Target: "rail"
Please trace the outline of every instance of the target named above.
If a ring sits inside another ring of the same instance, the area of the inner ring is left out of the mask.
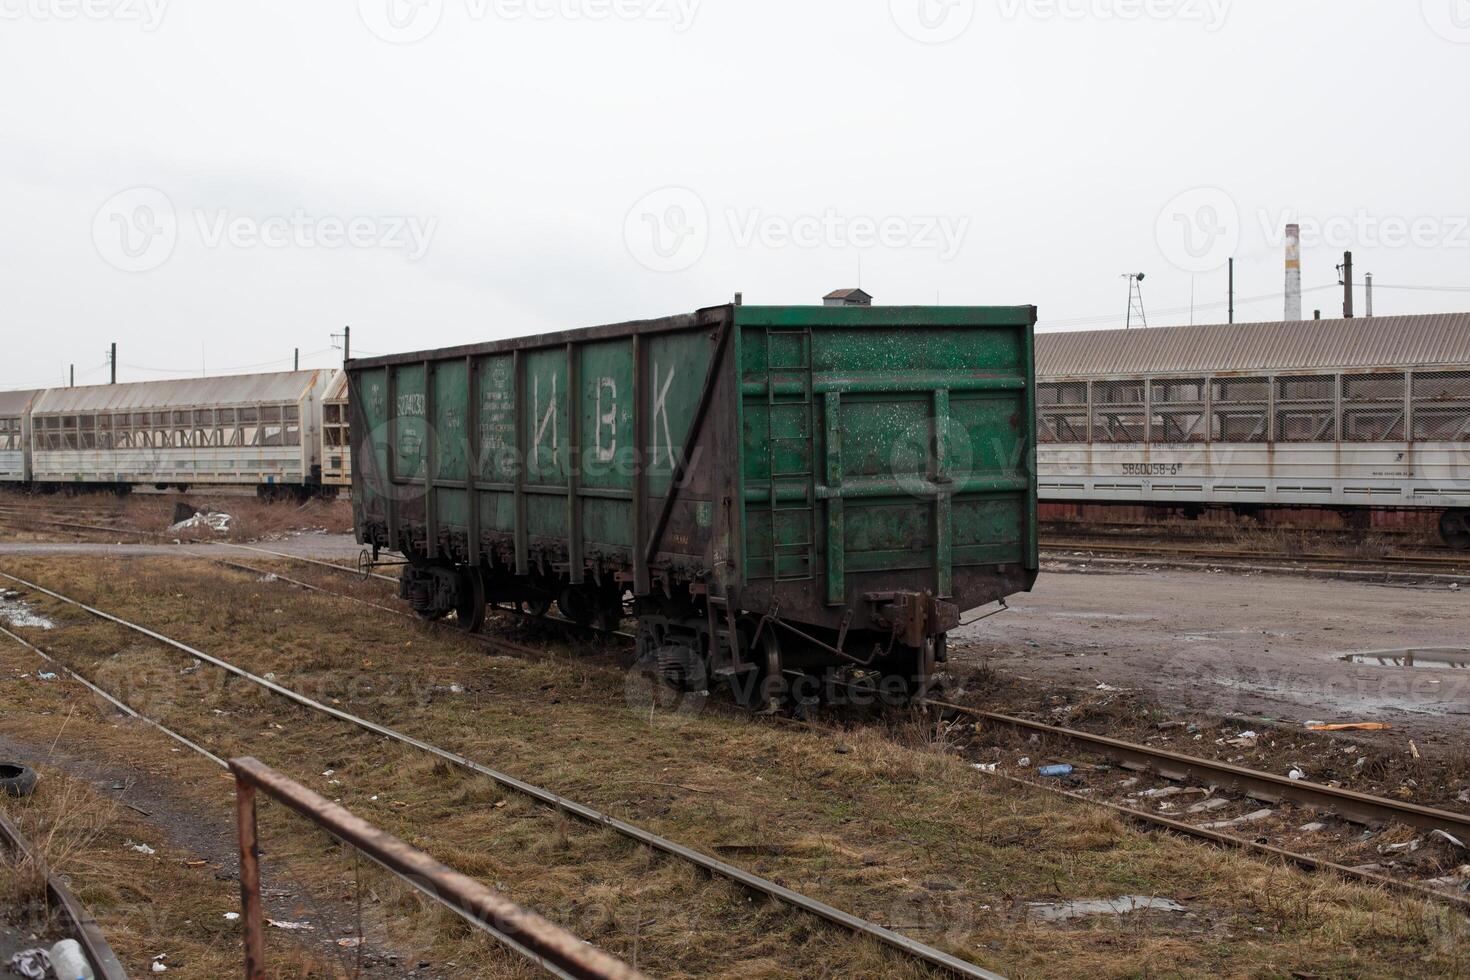
[[[433,756],[461,770],[484,776],[501,786],[589,824],[606,828],[645,846],[823,920],[860,937],[866,937],[954,975],[982,980],[1005,980],[1002,976],[941,950],[712,857],[684,845],[419,738],[321,702],[173,638],[17,576],[0,571],[0,578],[77,608],[101,620],[110,622],[216,667],[312,711],[343,721],[360,729]]]
[[[257,827],[256,792],[266,794],[348,844],[431,899],[455,912],[472,925],[500,940],[555,976],[580,980],[640,980],[645,976],[621,961],[583,942],[571,933],[427,855],[252,758],[230,759],[229,766],[236,780],[236,805],[240,851],[240,872],[247,980],[265,980],[264,923]]]
[[[99,980],[127,980],[127,974],[93,917],[61,881],[47,870],[46,885],[49,900],[71,922],[76,938],[83,949]],[[19,830],[4,816],[0,814],[0,837],[21,859],[33,859],[31,848]]]

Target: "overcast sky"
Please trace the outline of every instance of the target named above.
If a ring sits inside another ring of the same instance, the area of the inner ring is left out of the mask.
[[[1352,247],[1359,271],[1376,273],[1378,314],[1470,309],[1470,125],[1470,0],[424,0],[0,0],[0,388],[58,385],[73,362],[81,382],[106,381],[105,345],[118,341],[121,381],[288,367],[295,347],[313,367],[336,361],[329,337],[351,323],[355,353],[416,349],[688,311],[745,293],[747,303],[807,303],[858,280],[884,304],[1037,304],[1046,329],[1122,325],[1127,272],[1142,272],[1150,324],[1189,322],[1192,289],[1199,323],[1224,320],[1225,259],[1236,254],[1240,320],[1281,318],[1281,225],[1294,213],[1305,226],[1305,310],[1341,311],[1335,264]],[[1461,287],[1460,293],[1396,289],[1392,286]]]

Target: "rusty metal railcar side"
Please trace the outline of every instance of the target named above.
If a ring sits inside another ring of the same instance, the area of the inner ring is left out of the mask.
[[[630,590],[640,622],[640,648],[662,673],[690,680],[707,669],[734,683],[842,667],[923,678],[943,656],[943,637],[963,612],[1030,588],[1037,570],[1033,309],[724,307],[678,317],[349,363],[355,521],[361,543],[407,555],[402,594],[426,618],[456,613],[467,628],[479,628],[486,599],[545,607],[551,600],[579,621],[615,621]]]

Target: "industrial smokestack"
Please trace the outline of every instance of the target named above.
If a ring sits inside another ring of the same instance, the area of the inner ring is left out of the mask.
[[[1302,290],[1300,228],[1299,224],[1287,224],[1286,229],[1286,276],[1285,299],[1285,321],[1302,321]]]

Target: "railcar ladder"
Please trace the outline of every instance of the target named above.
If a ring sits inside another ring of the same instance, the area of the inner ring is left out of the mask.
[[[768,425],[767,449],[770,478],[770,553],[773,581],[812,580],[815,570],[815,463],[812,360],[812,333],[807,329],[780,331],[768,330],[766,334],[767,357]],[[801,469],[779,470],[782,447],[791,447],[804,464]],[[799,435],[776,435],[778,409],[783,419],[793,419],[802,430]],[[799,540],[781,541],[781,529],[792,526],[791,518],[801,514]],[[779,387],[794,377],[801,389],[793,395],[780,393]],[[798,485],[802,494],[800,500],[782,500],[782,489],[793,489]]]

